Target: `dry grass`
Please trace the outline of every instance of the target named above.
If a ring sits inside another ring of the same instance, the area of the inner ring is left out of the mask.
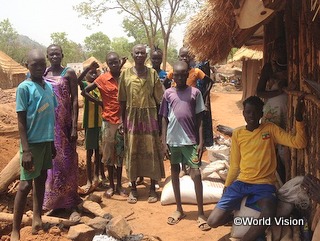
[[[188,24],[185,39],[185,44],[189,49],[191,53],[195,56],[197,60],[209,60],[213,63],[216,63],[221,60],[226,58],[232,47],[232,34],[235,28],[236,22],[233,10],[233,6],[230,0],[226,0],[222,1],[218,0],[209,0],[202,8],[202,10],[195,16],[192,19]]]

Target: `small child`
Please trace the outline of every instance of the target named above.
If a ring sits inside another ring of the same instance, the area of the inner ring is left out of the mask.
[[[163,56],[163,52],[162,51],[159,47],[155,46],[153,51],[151,53],[151,58],[152,68],[156,70],[159,76],[159,78],[162,84],[165,79],[167,75],[167,72],[165,70],[161,69],[161,65]]]
[[[21,168],[20,181],[14,204],[14,210],[13,229],[11,235],[11,241],[16,241],[20,240],[20,227],[24,209],[27,200],[27,196],[33,185],[33,208],[32,233],[36,234],[42,227],[41,213],[44,196],[45,184],[47,176],[47,169],[52,168],[52,160],[55,156],[55,150],[53,142],[54,138],[54,126],[55,114],[54,110],[57,105],[56,99],[51,85],[45,81],[42,77],[46,69],[46,61],[45,56],[40,50],[31,50],[28,55],[26,67],[29,69],[30,74],[28,78],[19,84],[16,93],[16,109],[18,117],[18,125],[20,137],[20,154]]]
[[[205,110],[204,102],[200,91],[197,89],[186,84],[188,76],[188,64],[183,61],[178,61],[173,68],[173,76],[176,86],[167,89],[163,96],[160,109],[160,114],[162,117],[162,140],[164,153],[169,158],[170,155],[172,183],[177,207],[177,210],[168,218],[167,223],[171,225],[177,224],[185,215],[182,208],[181,199],[179,177],[180,167],[180,163],[187,164],[190,168],[190,176],[194,183],[198,209],[198,226],[203,232],[211,229],[206,222],[203,209],[203,190],[200,169],[203,146],[202,114]]]
[[[118,83],[121,67],[126,59],[122,59],[122,65],[118,54],[114,52],[109,52],[106,57],[106,62],[111,72],[107,72],[101,75],[91,83],[84,89],[83,94],[89,100],[102,106],[102,120],[103,118],[102,127],[102,162],[107,164],[108,173],[110,184],[110,186],[105,195],[109,198],[116,193],[122,196],[127,196],[122,188],[121,182],[122,176],[122,167],[124,148],[124,143],[123,134],[120,111],[120,105],[118,101]],[[97,88],[98,88],[101,94],[102,101],[93,96],[89,92]],[[114,168],[116,165],[117,185],[114,184]]]
[[[99,139],[102,120],[101,113],[101,107],[97,104],[92,102],[85,98],[84,103],[83,127],[85,130],[85,148],[87,151],[86,155],[87,177],[87,184],[83,186],[78,188],[78,193],[84,195],[88,194],[92,192],[98,187],[99,183],[99,174],[102,182],[106,182],[106,179],[104,171],[104,167],[100,160],[99,145]],[[96,70],[100,67],[94,60],[80,75],[78,78],[78,83],[81,90],[82,90],[96,79],[98,75]],[[94,89],[91,93],[94,97],[100,99],[100,93],[98,89]],[[91,160],[94,152],[94,167],[93,178],[92,175],[92,169]]]

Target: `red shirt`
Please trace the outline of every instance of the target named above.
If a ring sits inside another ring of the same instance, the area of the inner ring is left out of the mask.
[[[103,104],[102,117],[105,120],[113,124],[117,124],[121,123],[120,112],[120,105],[118,101],[118,80],[114,79],[110,72],[107,72],[107,73],[100,75],[94,82],[98,87],[99,88]]]

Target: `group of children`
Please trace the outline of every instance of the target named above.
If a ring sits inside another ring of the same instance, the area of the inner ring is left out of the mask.
[[[276,143],[298,148],[304,148],[306,144],[302,113],[303,107],[303,97],[299,98],[296,110],[296,135],[290,135],[274,124],[259,124],[262,114],[263,102],[257,97],[249,97],[243,104],[243,116],[248,124],[233,131],[232,139],[230,169],[226,183],[226,189],[220,201],[210,215],[207,223],[203,208],[203,192],[200,169],[203,147],[203,114],[206,110],[205,102],[202,94],[188,78],[192,77],[205,82],[209,92],[212,85],[211,79],[197,70],[191,70],[189,65],[190,57],[185,47],[179,51],[180,60],[174,64],[173,70],[163,81],[160,104],[157,108],[162,128],[161,132],[163,155],[170,159],[172,183],[177,207],[175,212],[168,217],[167,224],[176,225],[185,215],[182,208],[179,181],[180,163],[190,166],[190,176],[194,182],[198,211],[197,226],[204,232],[225,223],[232,210],[239,208],[239,203],[244,196],[249,196],[247,204],[261,211],[261,217],[270,217],[275,215],[275,171],[276,167],[275,148]],[[102,164],[100,164],[100,151],[102,155],[102,160],[107,166],[109,178],[109,187],[106,192],[107,197],[117,194],[127,196],[121,185],[122,166],[124,154],[128,165],[131,157],[126,151],[127,142],[130,125],[127,111],[133,111],[125,96],[126,89],[121,89],[124,85],[129,86],[130,82],[124,83],[125,74],[121,74],[121,68],[124,63],[116,52],[109,52],[105,58],[110,71],[98,76],[97,71],[99,66],[94,62],[79,76],[78,82],[86,99],[84,123],[86,135],[87,163],[87,184],[79,190],[84,193],[91,192],[98,182],[99,176],[105,178]],[[13,229],[10,240],[18,240],[21,221],[27,195],[31,189],[34,179],[33,202],[34,216],[32,226],[35,233],[41,226],[41,214],[46,172],[52,165],[51,158],[55,155],[54,140],[54,111],[56,100],[51,87],[43,77],[46,67],[45,56],[37,50],[29,52],[27,66],[31,76],[17,87],[17,108],[19,128],[21,140],[21,179],[15,201]],[[132,70],[136,80],[148,81],[148,69],[144,66],[145,56],[145,47],[138,45],[133,48],[133,56],[137,67]],[[254,240],[264,231],[265,227],[252,227],[243,240]],[[162,56],[161,50],[151,53],[151,59],[156,65],[157,74],[164,74],[160,68],[159,60]],[[128,198],[128,203],[136,203],[138,198],[135,183],[132,181],[132,188]],[[151,177],[150,202],[157,201],[154,186],[156,180]],[[95,154],[95,165],[93,178],[91,172],[91,161],[93,153]],[[131,179],[139,177],[141,172],[131,172]],[[113,179],[114,169],[117,174],[117,182],[115,186]],[[170,77],[175,82],[168,85]],[[147,143],[135,143],[136,147]],[[99,136],[103,138],[99,146]],[[147,125],[140,128],[153,128]],[[134,129],[138,135],[140,130]],[[123,107],[125,101],[128,106]]]

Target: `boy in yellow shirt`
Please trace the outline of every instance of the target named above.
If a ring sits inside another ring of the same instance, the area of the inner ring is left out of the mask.
[[[296,120],[296,135],[291,135],[273,123],[268,123],[260,124],[260,120],[263,115],[263,102],[258,96],[252,96],[243,101],[243,115],[247,124],[234,130],[232,136],[230,167],[225,186],[224,194],[210,215],[207,221],[211,227],[217,227],[226,223],[232,211],[240,208],[241,200],[247,195],[246,206],[261,211],[260,218],[271,218],[275,216],[276,208],[276,189],[274,185],[276,181],[275,175],[277,163],[275,145],[279,144],[295,148],[306,148],[307,142],[302,113],[304,104],[303,100],[304,96],[299,97],[297,103],[295,116]],[[249,230],[241,240],[254,240],[263,234],[267,226],[251,226]]]

